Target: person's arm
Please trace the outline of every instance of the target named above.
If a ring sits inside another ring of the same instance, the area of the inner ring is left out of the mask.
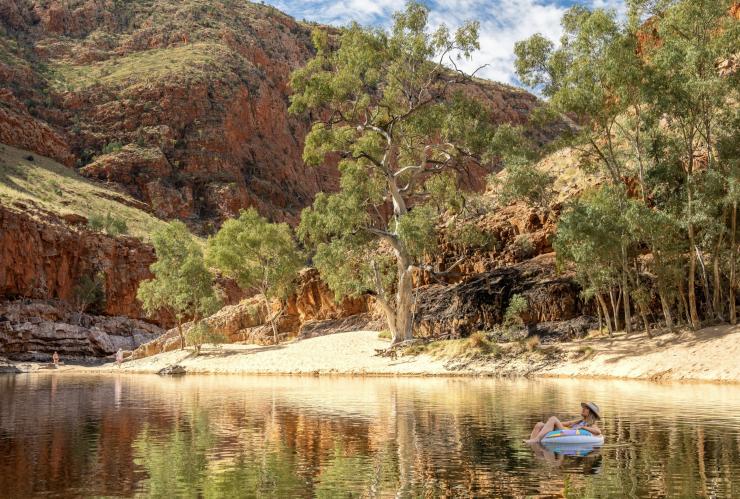
[[[583,429],[587,431],[588,431],[594,435],[601,435],[601,430],[595,424],[592,426],[588,426],[581,428]]]
[[[570,426],[574,425],[582,420],[583,419],[579,418],[573,420],[561,422],[564,426],[570,427]]]

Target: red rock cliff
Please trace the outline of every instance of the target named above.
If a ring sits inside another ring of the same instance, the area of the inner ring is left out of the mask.
[[[141,280],[151,277],[147,267],[154,261],[154,253],[151,247],[132,237],[113,237],[79,228],[52,214],[19,203],[12,207],[0,205],[0,300],[19,297],[41,299],[57,299],[73,302],[73,289],[82,276],[91,276],[98,272],[104,273],[106,298],[105,313],[109,315],[119,315],[142,319],[145,315],[135,297],[138,284]]]
[[[0,83],[8,101],[16,101],[11,115],[0,107],[0,141],[45,154],[67,164],[75,163],[87,177],[113,182],[152,206],[158,217],[185,219],[196,231],[207,232],[240,209],[253,205],[272,219],[296,222],[301,209],[310,204],[316,192],[334,189],[338,180],[334,164],[308,169],[302,162],[303,143],[311,118],[289,116],[289,74],[313,56],[309,27],[272,8],[246,2],[157,0],[153,1],[71,0],[36,1],[0,0],[0,24],[5,24],[8,63],[0,62]],[[537,102],[533,94],[492,83],[471,90],[488,106],[492,121],[524,123]],[[544,141],[555,132],[541,130],[536,135]],[[33,133],[13,134],[20,127]],[[470,185],[480,188],[482,184],[472,179]],[[12,84],[21,73],[24,79]]]

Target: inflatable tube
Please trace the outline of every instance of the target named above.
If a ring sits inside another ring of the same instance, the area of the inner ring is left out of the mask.
[[[571,430],[565,429],[567,430],[555,430],[547,433],[541,441],[542,444],[570,445],[577,444],[600,445],[604,440],[602,435],[595,435],[585,430],[579,429]]]

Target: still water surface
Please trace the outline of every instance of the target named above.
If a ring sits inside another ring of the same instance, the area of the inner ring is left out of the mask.
[[[0,375],[0,497],[41,496],[272,497],[740,497],[740,386],[673,384],[613,381],[445,379],[378,379],[210,376],[171,378],[151,376]],[[600,449],[549,449],[522,444],[534,423],[552,413],[567,417],[577,412],[581,399],[593,399],[603,407],[606,444]]]

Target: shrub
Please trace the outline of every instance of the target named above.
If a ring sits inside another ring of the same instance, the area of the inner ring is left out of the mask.
[[[186,339],[188,344],[194,347],[197,356],[200,353],[202,345],[206,343],[210,344],[219,345],[226,342],[226,337],[222,332],[213,328],[205,321],[200,320],[189,328],[185,334]]]
[[[501,181],[497,181],[500,187],[498,195],[499,202],[503,205],[507,205],[516,201],[523,201],[532,206],[543,208],[549,204],[553,193],[552,188],[554,178],[545,172],[540,171],[530,162],[518,159],[509,161],[506,167],[506,177]]]
[[[528,234],[521,234],[517,235],[512,243],[512,251],[514,255],[517,259],[522,260],[530,258],[534,256],[535,248],[530,235]]]
[[[126,221],[124,219],[111,216],[109,212],[106,218],[106,231],[109,235],[113,236],[120,235],[128,233],[128,229]]]
[[[535,335],[526,339],[524,343],[526,350],[530,352],[533,352],[539,348],[541,344],[541,341],[539,336]]]
[[[129,233],[128,232],[128,227],[126,221],[122,218],[116,217],[109,212],[104,216],[97,214],[93,214],[88,217],[88,226],[91,230],[98,231],[102,231],[111,236],[115,236]]]
[[[109,154],[120,151],[123,147],[121,143],[116,141],[114,141],[105,145],[101,150],[101,154]]]
[[[80,314],[89,311],[95,313],[103,313],[106,298],[105,293],[105,276],[101,271],[92,276],[88,275],[83,275],[76,284],[73,289],[74,302]]]
[[[95,231],[99,231],[103,230],[104,226],[105,226],[104,217],[98,214],[91,214],[88,218],[88,225],[89,229]]]
[[[468,222],[459,227],[453,225],[448,230],[448,236],[450,243],[456,246],[464,248],[477,248],[483,250],[489,250],[494,249],[497,245],[497,240],[493,235],[486,231],[479,228],[472,222]]]
[[[470,348],[479,350],[483,353],[490,351],[491,346],[491,342],[487,337],[485,333],[481,331],[477,331],[469,336],[468,343]]]
[[[524,324],[523,315],[530,308],[526,298],[518,294],[514,294],[510,300],[504,315],[504,325],[511,327],[514,326],[521,326]]]

